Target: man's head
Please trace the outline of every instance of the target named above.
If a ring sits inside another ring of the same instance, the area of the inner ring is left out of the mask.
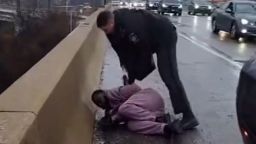
[[[103,109],[109,109],[110,105],[105,93],[103,90],[97,90],[93,92],[92,97],[92,101],[98,106]]]
[[[111,34],[114,30],[114,25],[115,23],[114,18],[114,14],[110,11],[104,11],[100,13],[97,18],[97,26],[101,29],[107,34]]]

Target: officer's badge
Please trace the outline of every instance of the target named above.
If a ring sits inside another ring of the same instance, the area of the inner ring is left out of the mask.
[[[139,42],[139,37],[134,33],[130,33],[128,37],[131,42],[135,44]]]

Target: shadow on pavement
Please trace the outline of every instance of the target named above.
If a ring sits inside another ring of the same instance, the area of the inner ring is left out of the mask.
[[[131,132],[128,130],[127,130],[125,126],[114,128],[116,129],[112,129],[103,131],[97,122],[95,128],[94,140],[94,144],[170,144],[170,142],[171,140],[162,136],[147,136]]]

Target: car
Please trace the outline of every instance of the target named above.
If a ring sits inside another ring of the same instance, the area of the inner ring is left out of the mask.
[[[135,7],[144,8],[145,7],[146,3],[145,1],[139,0],[134,0],[131,2],[131,6],[137,8]]]
[[[240,129],[241,134],[243,138],[244,144],[256,144],[256,116],[255,112],[256,108],[256,80],[256,57],[254,56],[253,58],[245,63],[240,74],[239,85],[238,83],[237,92],[236,106],[237,112],[238,122]]]
[[[120,4],[120,0],[112,0],[111,2],[112,6],[119,6]]]
[[[196,15],[198,13],[205,15],[203,14],[211,15],[213,7],[212,4],[207,1],[203,0],[193,0],[189,3],[188,8],[188,13],[189,15],[193,14],[191,15]]]
[[[120,6],[124,6],[122,7],[126,6],[129,6],[129,3],[126,1],[120,1]]]
[[[148,0],[146,3],[146,10],[157,10],[159,5],[159,0]]]
[[[221,31],[225,31],[230,33],[230,37],[233,39],[238,39],[242,37],[256,37],[256,2],[243,0],[237,1],[239,0],[233,0],[235,1],[230,1],[225,3],[222,7],[218,8],[213,12],[212,17],[212,32],[216,34],[221,30]]]
[[[214,3],[212,4],[213,8],[212,11],[213,11],[218,8],[222,7],[225,3],[226,2],[217,2],[219,3]]]
[[[158,7],[158,12],[159,14],[172,13],[175,15],[177,15],[181,16],[182,14],[183,7],[180,0],[161,0]]]

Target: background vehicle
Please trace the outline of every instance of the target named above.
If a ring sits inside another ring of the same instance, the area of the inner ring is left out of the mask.
[[[120,0],[113,0],[111,1],[112,5],[113,6],[119,6],[120,4]]]
[[[157,10],[159,5],[159,0],[148,0],[146,3],[146,10]]]
[[[133,7],[137,7],[144,8],[146,4],[146,2],[141,0],[134,0],[132,1],[131,2],[131,6]]]
[[[256,2],[240,0],[240,1],[235,0],[237,1],[230,1],[226,3],[221,7],[215,10],[212,15],[212,32],[217,33],[221,30],[228,32],[230,32],[230,35],[232,39],[237,39],[241,37],[246,37],[251,36],[256,37]]]
[[[255,113],[256,105],[256,96],[255,98],[256,90],[256,57],[246,63],[243,68],[240,75],[239,85],[237,91],[237,100],[236,104],[237,108],[237,115],[241,133],[245,144],[255,144],[256,142],[256,117]]]
[[[204,0],[192,0],[188,6],[188,14],[190,14],[194,15],[198,13],[211,15],[213,7],[208,1]]]
[[[217,3],[213,3],[212,6],[213,4],[213,8],[219,8],[223,6],[226,2],[221,2]]]
[[[123,0],[124,1],[120,1],[120,6],[129,6],[129,3],[128,2]]]
[[[182,15],[182,11],[183,7],[180,1],[181,0],[163,0],[161,1],[160,1],[158,9],[158,13],[162,14],[167,13],[174,13],[172,14],[177,15],[181,16]]]

